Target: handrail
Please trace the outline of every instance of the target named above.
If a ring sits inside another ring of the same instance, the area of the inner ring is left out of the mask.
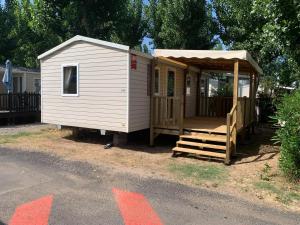
[[[232,115],[233,115],[233,114],[237,107],[237,104],[233,105],[233,106],[229,114]]]
[[[236,126],[236,122],[234,122],[230,127],[230,135],[231,135],[233,131]]]
[[[230,162],[231,150],[231,146],[232,134],[235,129],[236,129],[237,123],[236,121],[232,121],[233,115],[233,114],[237,112],[237,104],[234,104],[230,112],[230,113],[227,114],[227,128],[226,145],[226,158],[225,163],[229,164]]]

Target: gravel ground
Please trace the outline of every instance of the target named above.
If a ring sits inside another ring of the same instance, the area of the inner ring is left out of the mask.
[[[16,134],[22,132],[38,132],[43,130],[52,128],[56,128],[56,126],[55,125],[36,123],[32,124],[27,124],[10,126],[0,127],[0,135],[11,135]]]
[[[113,188],[136,193],[145,198],[165,225],[234,225],[257,225],[261,224],[268,225],[299,225],[299,214],[279,210],[243,200],[233,196],[225,195],[209,190],[198,188],[194,188],[160,179],[146,178],[103,166],[96,166],[85,162],[67,161],[45,153],[27,152],[11,149],[0,148],[0,224],[8,224],[16,208],[21,205],[42,197],[52,195],[53,201],[49,222],[52,225],[79,225],[83,224],[96,225],[118,225],[124,224],[116,201],[112,192]],[[131,210],[133,216],[139,217],[134,210]]]

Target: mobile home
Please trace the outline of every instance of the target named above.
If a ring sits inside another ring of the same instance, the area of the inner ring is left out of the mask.
[[[13,81],[13,93],[18,94],[26,92],[29,93],[40,93],[40,71],[37,69],[33,69],[21,67],[13,67],[12,71]],[[3,85],[2,81],[5,70],[5,66],[4,65],[0,65],[0,94],[6,94],[7,92],[4,85]]]
[[[154,56],[132,50],[127,46],[80,36],[75,37],[48,51],[38,57],[41,62],[41,122],[66,126],[96,129],[118,133],[129,133],[146,129],[150,129],[150,143],[153,144],[156,137],[160,134],[178,135],[180,139],[173,152],[190,152],[206,156],[222,158],[229,162],[231,154],[234,150],[236,145],[236,136],[254,123],[254,101],[258,75],[262,72],[257,64],[246,51],[217,51],[155,50]],[[232,87],[232,96],[209,96],[209,79],[212,73],[231,73]],[[238,90],[240,73],[249,78],[249,93],[248,97],[239,96]]]

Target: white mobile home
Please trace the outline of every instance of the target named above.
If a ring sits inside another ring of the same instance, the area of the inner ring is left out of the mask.
[[[55,48],[39,56],[41,63],[42,85],[42,100],[41,104],[42,110],[41,118],[42,122],[68,126],[97,129],[112,131],[124,132],[128,133],[134,131],[149,128],[150,98],[150,90],[147,90],[147,82],[149,82],[151,61],[153,56],[130,50],[128,46],[121,45],[80,36],[76,36],[68,41],[63,43]]]
[[[180,139],[173,151],[178,152],[189,152],[206,156],[222,158],[229,163],[231,152],[235,150],[237,133],[241,133],[252,125],[254,121],[254,101],[258,79],[258,75],[263,72],[247,51],[158,50],[154,51],[154,56],[135,51],[126,46],[81,36],[76,36],[69,40],[39,56],[41,63],[41,118],[42,122],[65,126],[87,128],[126,133],[142,130],[150,128],[150,144],[160,134],[179,135]],[[209,82],[211,70],[215,73],[219,71],[232,73],[232,96],[209,96]],[[245,75],[249,82],[248,97],[239,97],[239,73]]]

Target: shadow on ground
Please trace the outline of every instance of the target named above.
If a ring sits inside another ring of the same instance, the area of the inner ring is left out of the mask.
[[[270,160],[279,154],[279,145],[275,145],[273,140],[272,139],[275,135],[275,129],[273,129],[270,125],[266,124],[263,124],[256,128],[255,133],[254,135],[249,135],[244,142],[244,143],[239,144],[236,157],[233,159],[233,163],[236,164],[244,164],[253,162],[264,161]]]
[[[171,153],[172,148],[176,145],[176,141],[178,141],[178,137],[170,135],[161,135],[155,139],[156,146],[152,147],[149,146],[149,133],[148,129],[143,131],[135,132],[128,134],[128,144],[119,147],[127,150],[134,151],[144,152],[152,154],[163,153]],[[94,144],[104,145],[112,143],[113,139],[112,135],[101,136],[99,131],[95,130],[81,130],[77,136],[71,135],[66,136],[65,138],[72,141],[85,143]]]
[[[272,141],[272,137],[275,135],[275,131],[270,125],[266,124],[261,124],[255,129],[255,134],[251,134],[247,135],[245,140],[238,145],[237,149],[237,153],[235,157],[233,157],[232,162],[234,164],[243,164],[260,161],[266,161],[276,156],[279,152],[279,146],[274,145],[274,141]],[[128,142],[129,143],[119,148],[127,149],[125,150],[144,152],[152,154],[163,153],[172,153],[172,148],[176,146],[177,136],[167,135],[161,135],[157,137],[155,141],[156,145],[155,147],[149,147],[149,130],[144,131],[135,132],[128,134]],[[95,130],[81,130],[77,136],[69,135],[64,138],[74,141],[93,144],[105,145],[111,143],[113,139],[112,135],[101,136],[99,131]],[[178,156],[188,157],[201,160],[219,162],[223,162],[223,160],[208,158],[184,153]]]

